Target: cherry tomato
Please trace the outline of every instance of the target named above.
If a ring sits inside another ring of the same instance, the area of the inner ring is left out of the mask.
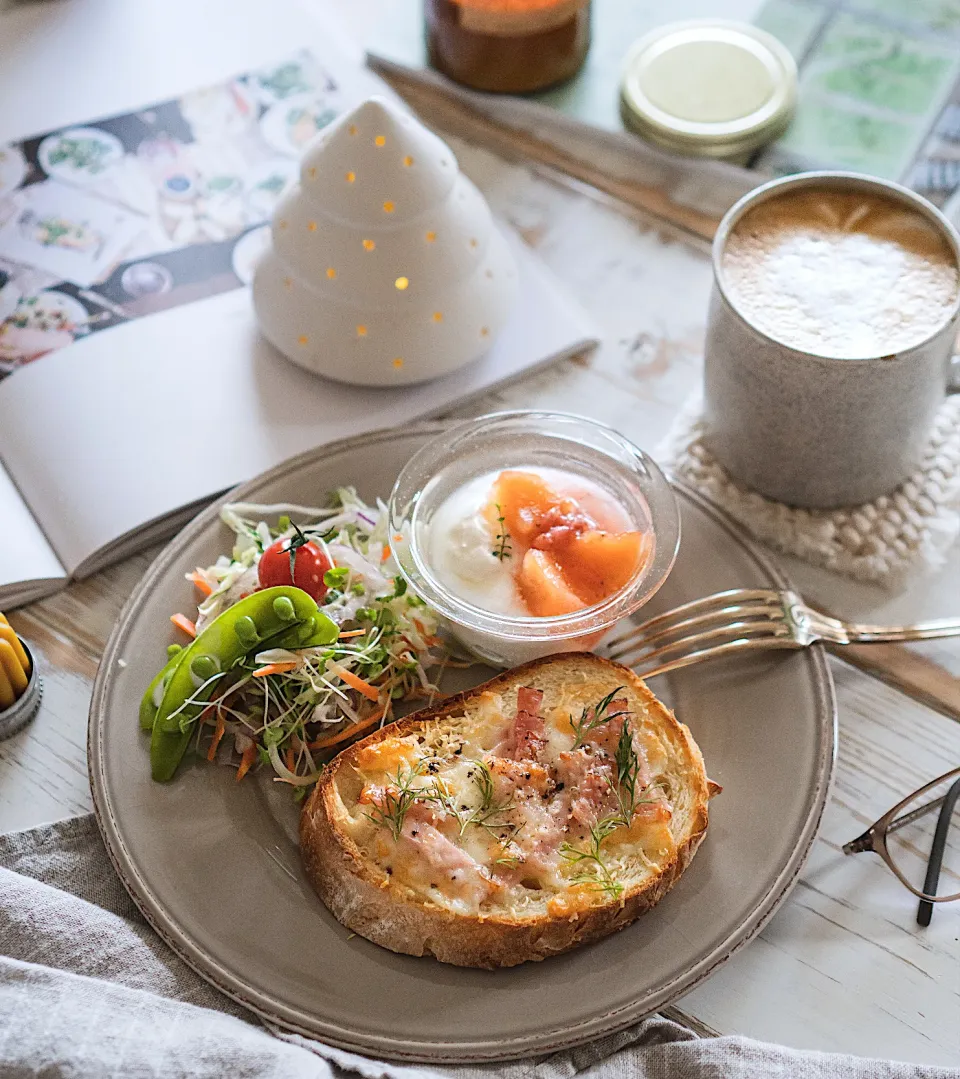
[[[323,579],[326,571],[332,568],[330,561],[322,549],[310,541],[300,542],[298,538],[282,537],[265,549],[258,564],[258,577],[260,585],[264,588],[291,584],[302,589],[318,602],[328,591]],[[291,576],[291,557],[293,561],[293,573]]]

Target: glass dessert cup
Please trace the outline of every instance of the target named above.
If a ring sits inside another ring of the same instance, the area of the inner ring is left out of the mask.
[[[389,506],[390,544],[407,584],[443,617],[445,625],[470,652],[495,666],[508,667],[563,651],[593,650],[614,626],[644,605],[662,585],[675,561],[680,539],[679,509],[668,480],[651,458],[612,428],[580,416],[541,411],[518,411],[492,414],[454,426],[422,447],[403,468],[392,491]],[[653,534],[653,550],[626,584],[601,601],[570,613],[550,616],[512,615],[483,609],[452,591],[431,568],[429,533],[437,510],[451,495],[481,475],[510,469],[562,471],[596,486],[625,512],[633,529]]]

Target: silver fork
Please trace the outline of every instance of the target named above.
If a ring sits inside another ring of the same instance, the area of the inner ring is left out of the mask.
[[[904,626],[884,626],[846,622],[824,614],[806,605],[796,592],[767,589],[733,589],[690,602],[651,619],[615,637],[604,646],[606,656],[633,668],[645,678],[708,660],[763,649],[799,649],[821,640],[840,645],[873,642],[897,642],[960,636],[960,617]]]

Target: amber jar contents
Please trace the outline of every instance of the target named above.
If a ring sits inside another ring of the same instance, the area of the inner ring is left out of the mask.
[[[433,66],[457,82],[478,90],[509,93],[525,93],[546,88],[572,77],[583,64],[590,43],[590,0],[425,0],[426,33],[430,61]]]

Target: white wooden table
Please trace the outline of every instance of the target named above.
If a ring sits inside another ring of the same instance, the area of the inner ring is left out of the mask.
[[[960,762],[960,724],[951,713],[960,665],[960,645],[952,643],[886,653],[874,676],[837,659],[831,660],[839,698],[840,745],[835,789],[817,843],[798,887],[762,934],[669,1012],[699,1032],[736,1033],[808,1048],[960,1066],[960,903],[939,908],[927,930],[915,924],[916,902],[875,857],[843,858],[839,847],[912,789]],[[548,407],[580,412],[610,423],[648,449],[665,434],[679,406],[698,383],[710,271],[704,245],[679,240],[674,229],[586,191],[452,138],[463,168],[589,308],[604,334],[604,344],[593,356],[555,366],[472,404],[462,415],[506,407]],[[86,712],[97,662],[117,613],[149,561],[150,551],[15,614],[10,620],[40,653],[46,688],[42,709],[34,725],[0,747],[0,833],[91,810],[85,759]],[[789,569],[806,593],[845,615],[936,617],[960,606],[960,560],[958,555],[939,576],[895,595],[855,586],[791,563]],[[900,690],[916,672],[940,703],[935,711]],[[361,33],[380,0],[363,0],[351,13]]]

